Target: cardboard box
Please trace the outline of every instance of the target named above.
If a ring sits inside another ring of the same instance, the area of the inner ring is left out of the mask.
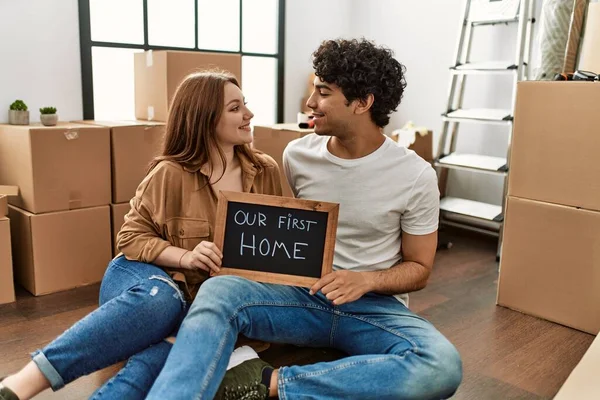
[[[11,245],[10,222],[8,218],[0,216],[0,304],[10,303],[15,301],[15,297],[12,260]]]
[[[112,203],[120,203],[127,202],[133,197],[138,186],[145,176],[149,165],[153,158],[160,153],[165,130],[165,124],[161,122],[143,121],[79,121],[86,124],[93,124],[110,128],[112,191]]]
[[[579,59],[578,69],[586,71],[591,71],[596,73],[600,73],[600,6],[599,2],[589,2],[589,6],[585,20],[584,30]]]
[[[241,86],[241,55],[237,54],[195,52],[187,51],[145,51],[147,52],[134,54],[135,82],[135,115],[137,119],[159,121],[166,122],[169,105],[178,86],[183,79],[191,73],[207,69],[216,68],[227,70],[236,76]]]
[[[312,113],[312,109],[311,109],[305,104],[309,101],[308,100],[312,94],[314,89],[314,86],[315,72],[311,73],[310,72],[307,82],[305,90],[305,93],[301,100],[300,109],[301,112],[310,113],[308,114]]]
[[[415,151],[420,157],[429,162],[433,162],[433,134],[431,130],[400,129],[395,131],[389,136],[394,140],[411,150]]]
[[[51,212],[110,204],[110,140],[108,128],[79,124],[61,123],[54,127],[45,127],[39,124],[27,126],[0,125],[0,183],[19,186],[19,195],[8,199],[9,204],[37,213]]]
[[[129,212],[130,208],[130,204],[128,203],[116,204],[111,204],[111,215],[112,235],[112,239],[113,257],[115,257],[119,252],[116,246],[116,238],[118,233],[124,222],[125,215]]]
[[[0,304],[9,303],[15,301],[15,297],[13,273],[12,255],[11,246],[10,223],[9,219],[5,217],[8,213],[8,196],[14,196],[18,195],[18,187],[14,186],[8,186],[0,185]]]
[[[497,304],[593,334],[600,332],[600,212],[518,198],[509,196],[507,204],[500,268]]]
[[[283,195],[289,197],[294,197],[289,185],[283,169],[283,152],[288,143],[296,139],[304,136],[313,132],[313,129],[300,129],[297,124],[278,124],[270,126],[254,126],[253,137],[253,147],[264,152],[274,158],[279,165],[283,190]]]
[[[3,194],[0,194],[0,217],[8,215],[8,196]]]
[[[600,336],[597,336],[581,360],[569,376],[553,400],[597,400],[600,393],[600,381],[598,378],[598,371],[600,371]]]
[[[19,191],[17,186],[12,186],[0,185],[0,217],[8,215],[8,196],[17,196]]]
[[[42,295],[100,282],[112,256],[111,245],[110,206],[97,207],[43,214],[33,214],[28,211],[9,205],[9,216],[11,220],[12,247],[14,259],[15,280],[34,295]]]
[[[306,113],[310,115],[312,113],[312,109],[310,109],[307,105],[307,103],[310,97],[310,95],[308,96],[306,96],[301,99],[300,108],[300,112],[302,112]]]
[[[597,159],[600,152],[600,84],[592,82],[537,82],[529,81],[518,83],[513,142],[511,152],[508,193],[513,196],[595,210],[600,210],[600,164]]]
[[[311,72],[308,77],[306,84],[305,91],[305,97],[309,98],[314,90],[314,80],[316,77],[315,73],[313,72]]]

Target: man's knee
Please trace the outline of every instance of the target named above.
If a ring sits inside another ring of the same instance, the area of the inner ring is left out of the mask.
[[[434,383],[432,390],[438,397],[443,399],[451,397],[457,390],[462,380],[462,363],[460,355],[455,347],[448,340],[444,339],[432,347],[431,359],[429,364],[431,367],[429,374],[430,383]]]
[[[462,361],[460,355],[455,347],[448,342],[446,346],[446,350],[442,353],[443,360],[441,364],[440,372],[445,375],[445,383],[446,389],[450,392],[448,396],[449,397],[457,390],[462,380]]]
[[[456,391],[462,380],[462,363],[459,354],[452,344],[443,339],[436,343],[432,344],[418,351],[405,353],[400,358],[400,363],[408,363],[409,367],[405,370],[405,374],[399,375],[400,379],[397,388],[397,398],[420,399],[446,399],[451,397]]]
[[[205,309],[218,310],[222,312],[232,312],[243,305],[246,300],[246,295],[252,292],[251,286],[252,282],[240,277],[227,275],[214,277],[209,279],[202,284],[198,293],[190,309],[189,314],[193,314]]]
[[[249,292],[251,286],[255,283],[253,282],[241,277],[229,275],[224,275],[211,278],[205,281],[200,287],[199,296],[205,298],[218,297],[233,300],[243,297],[244,294]]]

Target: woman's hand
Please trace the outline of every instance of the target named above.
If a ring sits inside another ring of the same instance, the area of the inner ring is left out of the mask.
[[[191,251],[187,251],[182,257],[180,263],[180,267],[187,269],[200,269],[210,273],[219,273],[223,255],[217,246],[212,242],[206,241],[202,241]]]

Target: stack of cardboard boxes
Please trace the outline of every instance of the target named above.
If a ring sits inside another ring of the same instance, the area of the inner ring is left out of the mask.
[[[129,202],[134,195],[139,184],[143,179],[151,160],[159,153],[164,134],[165,124],[161,122],[145,121],[108,121],[104,122],[92,121],[81,121],[81,123],[110,128],[110,142],[112,195],[110,209],[112,232],[113,256],[117,255],[118,251],[116,247],[116,236],[124,221],[124,217],[130,210]]]
[[[597,159],[600,152],[600,84],[591,82],[523,82],[518,85],[514,140],[511,157],[507,207],[500,267],[498,304],[593,334],[600,332],[600,164]]]
[[[26,289],[35,295],[47,294],[99,282],[111,258],[118,252],[113,242],[129,208],[129,204],[151,161],[158,152],[162,143],[169,104],[180,81],[190,73],[209,68],[225,69],[241,77],[241,56],[229,54],[167,51],[150,52],[135,54],[135,83],[136,121],[80,121],[69,123],[59,123],[56,127],[0,125],[0,185],[13,185],[19,188],[17,196],[7,198],[10,227],[2,207],[5,197],[0,197],[0,295],[0,303],[14,300],[13,278]],[[14,268],[10,268],[10,252],[3,249],[11,244]]]
[[[53,128],[39,125],[23,126],[0,125],[0,180],[1,184],[18,186],[20,194],[8,198],[15,280],[33,294],[39,295],[67,289],[99,281],[111,256],[109,208],[110,198],[110,158],[109,129],[79,124],[61,123]]]
[[[509,177],[509,188],[499,276],[498,304],[596,335],[600,332],[600,164],[597,159],[600,152],[600,84],[591,82],[521,82],[518,86],[514,136]],[[555,399],[595,399],[599,397],[600,341],[597,337],[557,395]]]

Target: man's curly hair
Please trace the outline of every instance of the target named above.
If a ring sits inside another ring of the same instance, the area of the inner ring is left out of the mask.
[[[313,54],[313,66],[315,70],[315,74],[325,82],[336,84],[349,102],[358,99],[364,99],[371,93],[374,97],[374,102],[370,110],[371,118],[376,125],[383,128],[389,123],[391,113],[396,110],[401,101],[406,84],[405,77],[405,66],[393,58],[393,52],[386,48],[377,46],[366,39],[356,40],[337,39],[324,41]]]

